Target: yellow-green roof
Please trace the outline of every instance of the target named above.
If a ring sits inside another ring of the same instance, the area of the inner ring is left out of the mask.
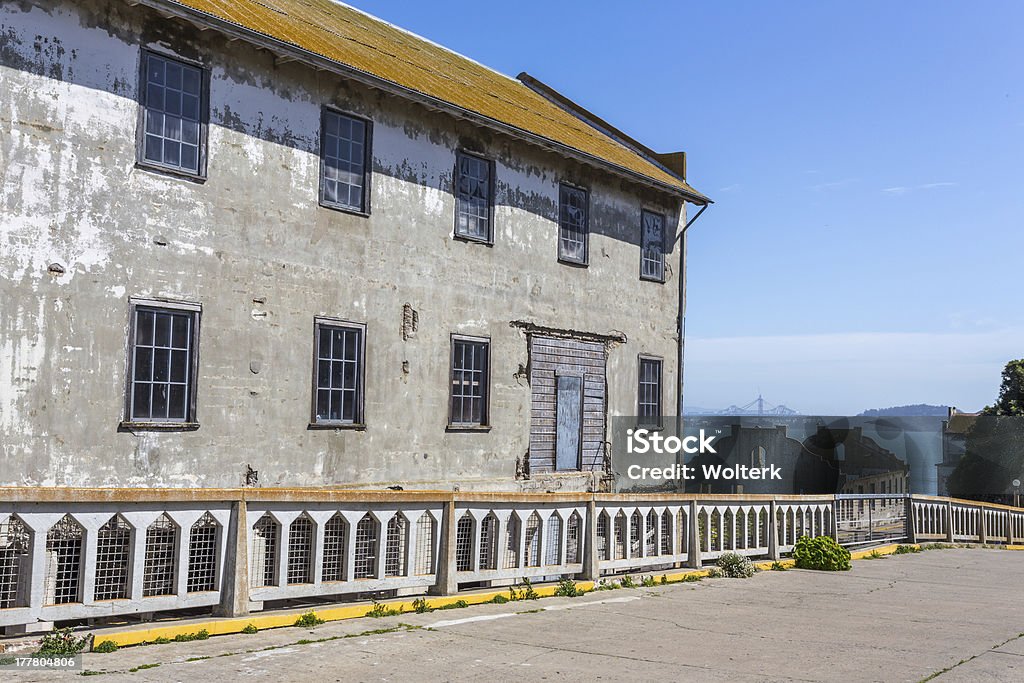
[[[579,152],[611,166],[656,182],[702,203],[706,199],[684,181],[555,104],[517,80],[501,74],[449,50],[346,5],[327,0],[147,0],[147,4],[189,10],[187,14],[227,22],[256,37],[261,36],[335,62],[384,81]]]

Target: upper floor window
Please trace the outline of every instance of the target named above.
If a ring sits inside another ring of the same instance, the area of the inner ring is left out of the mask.
[[[358,324],[320,320],[316,321],[316,371],[314,391],[314,420],[316,424],[358,425],[363,423],[363,389],[365,326]]]
[[[174,305],[152,305],[134,304],[132,310],[130,331],[127,412],[129,422],[167,423],[195,423],[195,390],[199,313],[198,306],[188,304]]]
[[[493,175],[494,165],[492,161],[478,156],[458,151],[456,158],[456,167],[455,190],[456,198],[456,217],[455,234],[460,237],[490,243],[492,239],[493,217]]]
[[[643,209],[641,223],[641,279],[653,280],[663,282],[665,278],[665,231],[664,227],[665,219],[664,215],[645,210]]]
[[[480,338],[457,336],[453,335],[452,340],[450,411],[450,427],[479,427],[488,425],[489,373],[489,340]]]
[[[662,359],[640,356],[638,371],[638,415],[640,424],[660,425],[662,414]]]
[[[204,73],[202,68],[144,51],[143,56],[142,92],[143,106],[143,134],[141,138],[140,163],[197,176],[202,175],[205,151],[206,98],[204,92]]]
[[[322,120],[321,143],[321,203],[331,207],[364,214],[369,213],[369,194],[371,159],[370,152],[372,123],[366,120],[346,115],[324,108]]]
[[[588,194],[586,190],[570,186],[562,183],[559,190],[559,260],[586,265],[588,256],[588,213]]]

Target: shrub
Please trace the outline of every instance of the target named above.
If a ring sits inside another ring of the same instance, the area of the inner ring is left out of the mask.
[[[311,628],[324,623],[324,620],[318,617],[314,610],[309,610],[298,617],[294,623],[294,626],[306,628]],[[374,605],[374,610],[382,606],[375,602]],[[373,616],[372,614],[368,613],[367,616]]]
[[[575,581],[571,578],[564,578],[559,581],[554,593],[555,596],[570,597],[577,597],[583,595],[583,591],[579,589]]]
[[[635,582],[632,576],[627,574],[621,578],[620,583],[621,587],[626,588],[635,588],[637,584]]]
[[[523,577],[523,587],[520,591],[516,591],[516,586],[510,587],[510,599],[514,601],[517,600],[532,600],[540,598],[539,594],[535,591],[529,578]]]
[[[509,602],[509,598],[508,598],[503,595],[499,594],[494,596],[491,600],[492,603],[497,604],[504,604]]]
[[[413,601],[412,606],[416,613],[427,613],[432,611],[427,602],[424,598],[418,598]]]
[[[797,540],[793,553],[797,568],[826,571],[835,571],[848,570],[852,567],[850,561],[851,556],[849,551],[838,544],[836,540],[830,536],[819,536],[815,538],[803,536]]]
[[[746,557],[733,552],[727,552],[720,556],[717,562],[717,566],[721,571],[723,576],[729,578],[749,578],[753,576],[755,572],[755,568],[750,559]]]
[[[901,544],[897,546],[893,554],[906,554],[919,553],[923,551],[918,546],[912,545],[907,545]]]
[[[92,651],[99,653],[112,653],[118,650],[119,646],[112,640],[105,640],[93,647]]]
[[[250,623],[243,628],[241,632],[245,634],[254,634],[258,633],[258,628],[254,624]]]
[[[707,578],[722,578],[723,574],[721,570],[717,567],[712,567],[708,569]]]
[[[656,585],[656,581],[652,575],[642,577],[641,582],[642,587],[653,587]]]
[[[210,636],[209,632],[205,629],[201,629],[199,632],[180,634],[174,637],[174,642],[189,642],[197,640],[207,640]]]
[[[165,636],[159,636],[151,642],[154,644],[167,644],[173,641]]]
[[[40,647],[37,654],[43,656],[51,656],[58,657],[75,655],[82,651],[88,640],[88,635],[80,638],[74,636],[70,628],[56,629],[41,638]]]

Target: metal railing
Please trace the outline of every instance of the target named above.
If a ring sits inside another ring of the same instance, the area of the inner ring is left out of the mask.
[[[201,608],[230,616],[262,608],[264,602],[425,593],[450,594],[472,587],[510,585],[523,580],[566,577],[595,579],[608,574],[700,566],[726,552],[773,558],[791,550],[800,536],[831,535],[846,546],[895,541],[934,541],[1011,544],[1024,542],[1024,510],[985,503],[915,495],[780,496],[649,494],[534,494],[253,489],[200,490],[0,489],[0,626],[12,631],[55,622]]]

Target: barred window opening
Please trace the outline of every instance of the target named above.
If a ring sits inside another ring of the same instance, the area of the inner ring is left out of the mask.
[[[315,381],[315,422],[320,423],[359,424],[363,422],[363,377],[364,367],[363,354],[365,328],[361,325],[335,325],[318,322],[316,326],[316,345],[317,371]]]
[[[641,357],[639,361],[638,376],[638,415],[642,424],[655,425],[660,424],[662,416],[662,363],[660,359]]]
[[[609,517],[606,512],[602,512],[598,517],[596,530],[597,536],[598,555],[600,559],[607,560],[612,559],[611,554],[611,546],[609,532]]]
[[[658,554],[657,515],[652,509],[646,517],[646,524],[644,532],[645,548],[644,553],[646,557],[655,556]]]
[[[679,551],[683,553],[688,551],[689,527],[687,514],[683,509],[679,509],[677,516],[677,522],[676,526],[679,542]]]
[[[252,550],[250,563],[251,587],[258,587],[273,586],[277,584],[277,556],[280,525],[269,513],[265,513],[253,526],[253,537],[251,543]]]
[[[485,340],[458,338],[452,338],[450,412],[450,425],[460,427],[468,427],[488,425],[489,356],[489,342]]]
[[[539,516],[535,511],[528,517],[525,528],[525,566],[530,567],[540,566],[540,537],[541,521]]]
[[[401,513],[397,513],[389,521],[387,527],[387,543],[385,557],[385,566],[384,573],[386,577],[397,577],[406,575],[406,554],[408,531],[408,522]]]
[[[567,526],[566,551],[566,564],[581,563],[580,552],[580,540],[582,523],[580,515],[574,511],[569,519]]]
[[[471,571],[472,569],[473,519],[470,513],[466,512],[458,521],[456,531],[456,571]]]
[[[488,569],[492,570],[497,569],[498,542],[497,531],[497,525],[498,521],[493,512],[489,512],[481,522],[479,562],[480,569]]]
[[[47,541],[46,604],[66,604],[80,602],[81,577],[84,530],[70,515],[66,515],[48,531]]]
[[[32,535],[24,521],[13,515],[0,524],[0,609],[28,606],[28,572],[30,568],[30,556],[32,545]]]
[[[641,513],[637,510],[632,513],[630,523],[629,539],[630,541],[630,557],[639,557],[641,553],[641,537],[644,522]]]
[[[423,513],[417,522],[416,535],[416,564],[415,571],[417,575],[427,575],[435,573],[434,566],[435,524],[433,517],[428,513]]]
[[[355,579],[371,578],[375,577],[378,545],[378,537],[377,522],[368,512],[358,523],[356,529],[354,569],[354,575]]]
[[[177,555],[178,528],[166,514],[162,514],[147,528],[146,537],[143,576],[143,596],[147,597],[177,594],[175,575]]]
[[[134,310],[132,343],[130,363],[129,406],[128,412],[131,420],[137,422],[188,422],[192,420],[194,384],[195,342],[198,312],[137,306]]]
[[[122,517],[115,515],[98,530],[97,537],[96,563],[94,597],[98,601],[130,598],[130,562],[132,529]]]
[[[344,580],[344,569],[346,557],[346,543],[348,527],[346,520],[340,513],[336,513],[324,526],[324,551],[322,577],[323,582],[335,582]]]
[[[546,555],[545,560],[545,565],[557,565],[561,564],[561,542],[562,522],[560,517],[556,514],[552,514],[549,518],[546,525],[545,536]]]
[[[218,542],[219,525],[210,513],[206,512],[191,528],[189,540],[189,556],[188,571],[186,583],[187,592],[203,592],[216,590]]]
[[[672,515],[667,509],[661,514],[661,531],[660,535],[661,551],[662,556],[672,554],[672,535],[671,531]]]
[[[614,527],[614,559],[626,559],[627,524],[627,519],[625,513],[620,511],[616,516]]]
[[[505,541],[506,553],[504,567],[507,569],[519,568],[519,542],[521,522],[517,515],[514,512],[509,518],[505,533]]]
[[[313,583],[313,553],[315,526],[311,518],[304,514],[294,520],[289,527],[287,581],[289,585]]]

